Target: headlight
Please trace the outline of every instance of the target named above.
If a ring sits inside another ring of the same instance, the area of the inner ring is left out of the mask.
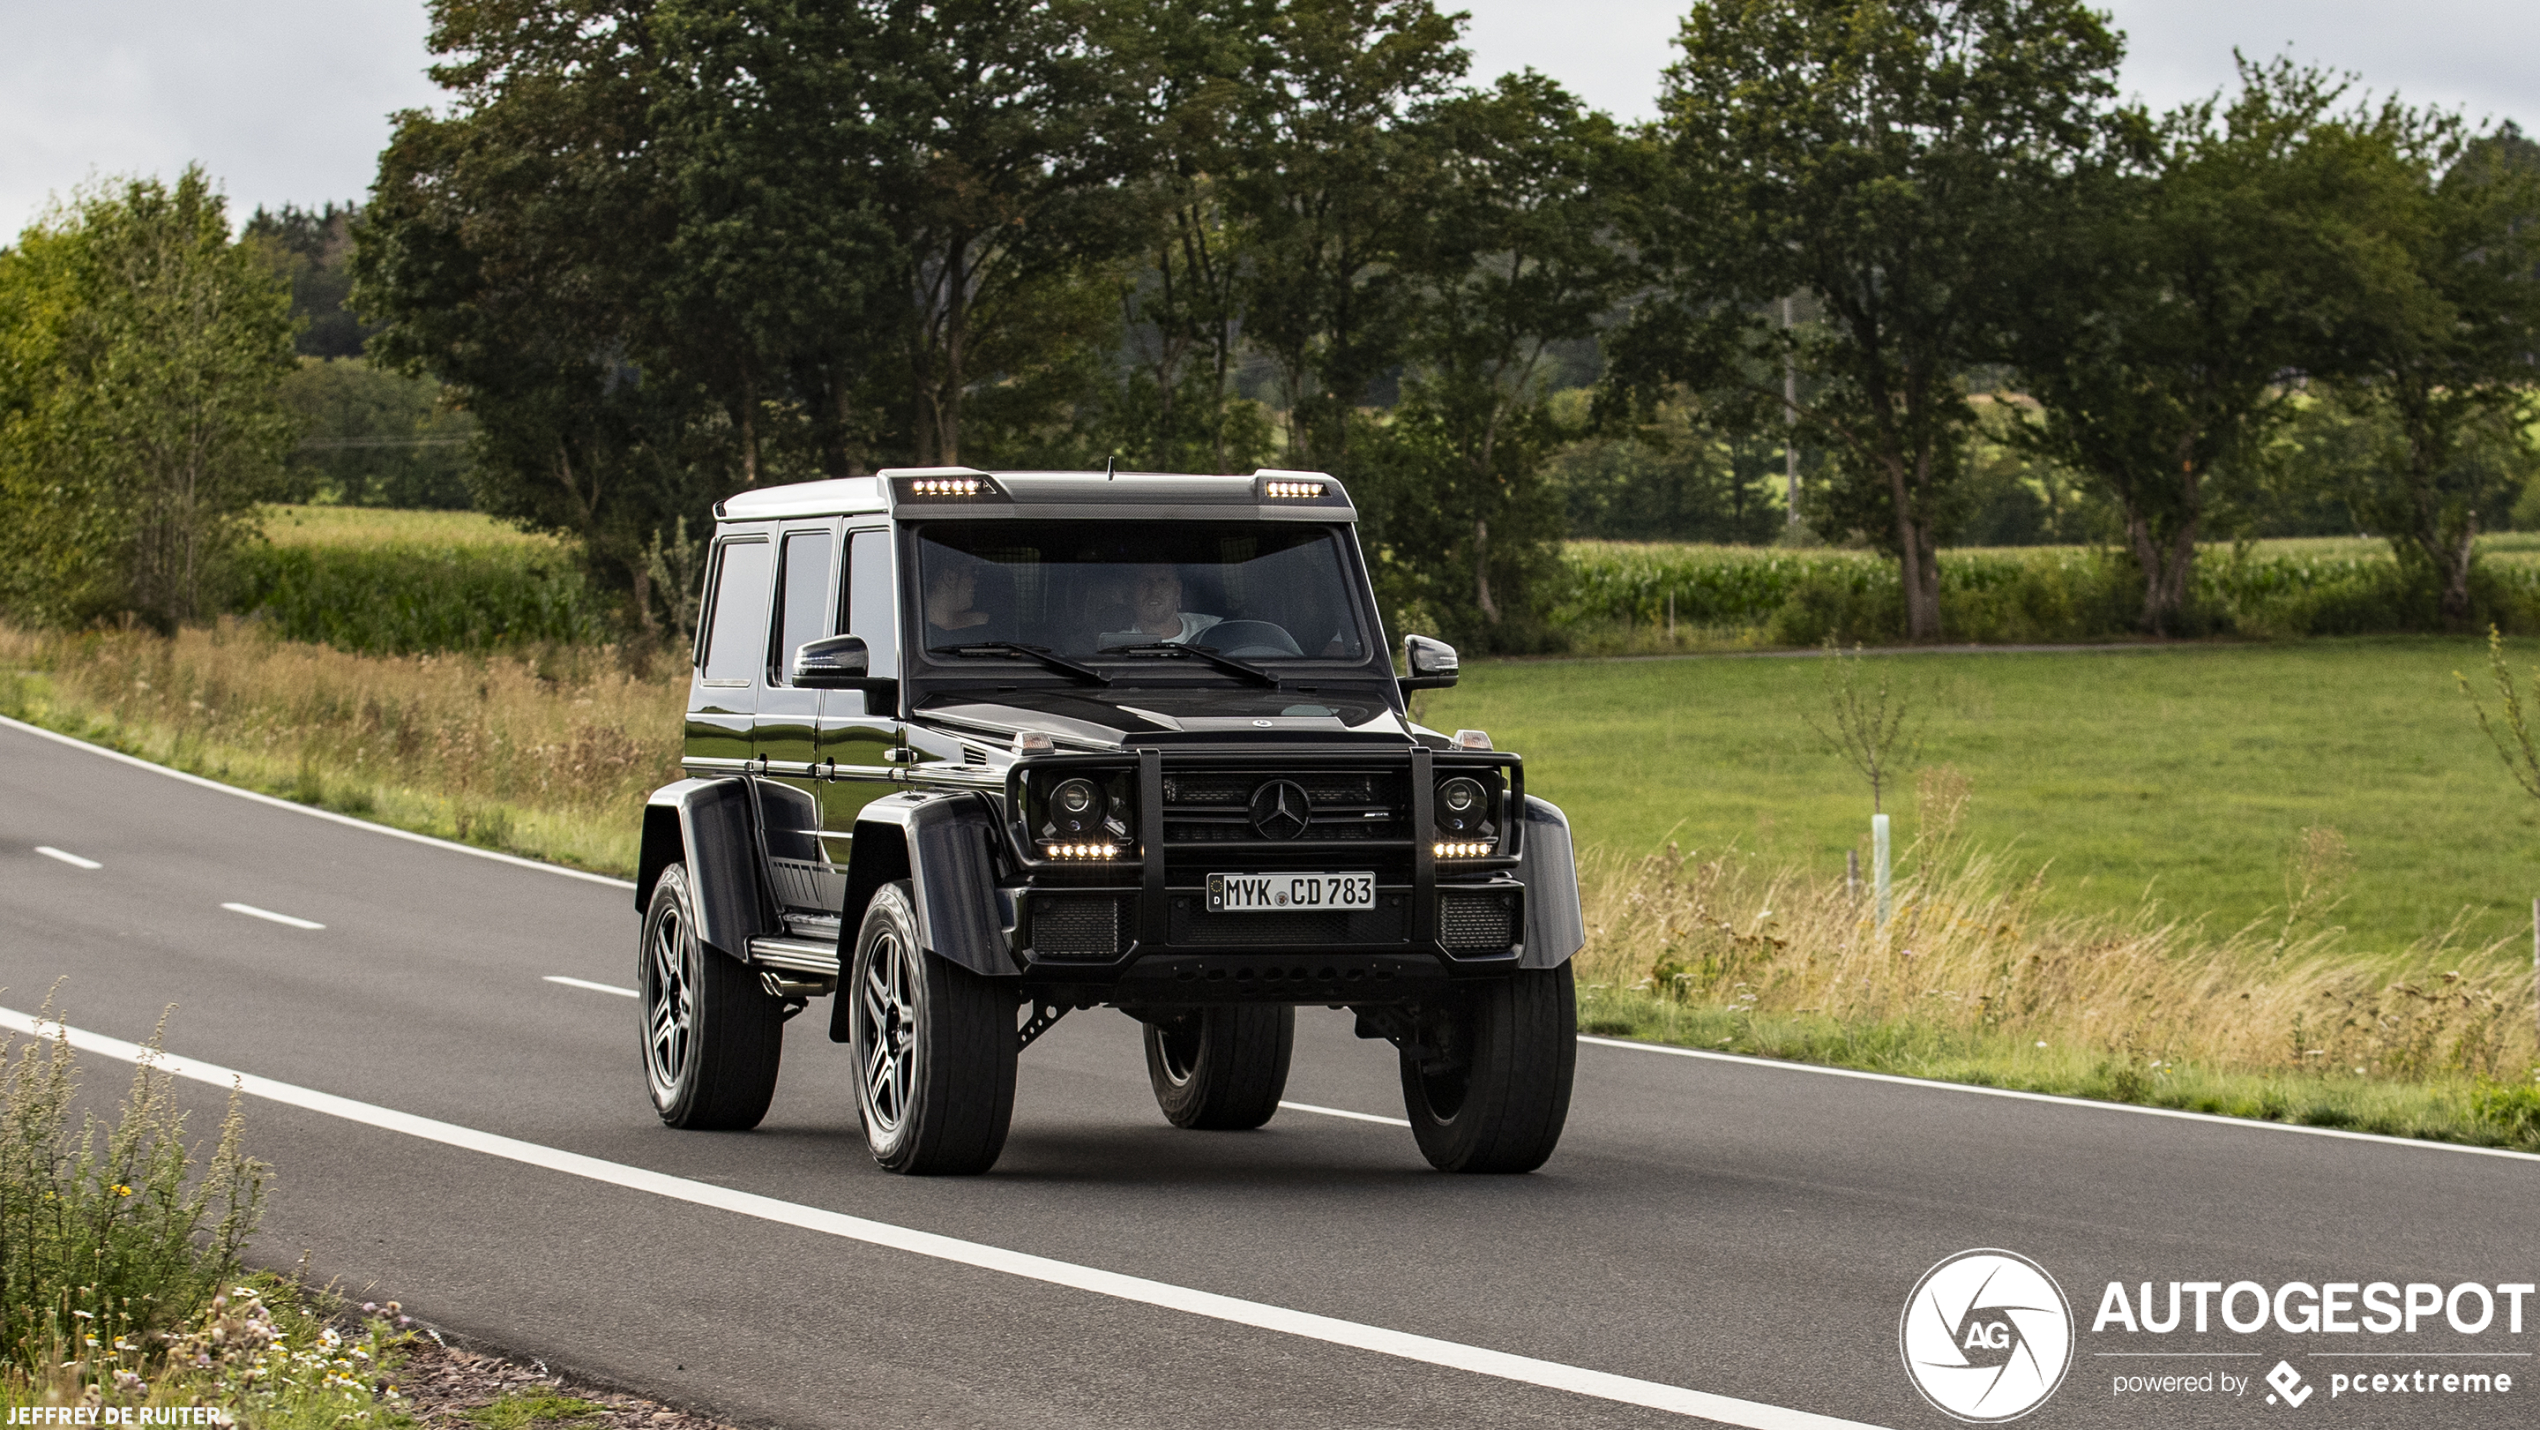
[[[1434,817],[1439,831],[1455,834],[1484,833],[1489,828],[1491,799],[1489,789],[1479,781],[1468,777],[1455,777],[1442,782],[1437,789]]]
[[[1094,781],[1083,778],[1070,778],[1053,787],[1049,800],[1050,821],[1059,835],[1066,838],[1091,837],[1107,810],[1108,801]]]
[[[1135,807],[1128,790],[1129,776],[1104,774],[1091,777],[1075,776],[1059,780],[1041,800],[1041,820],[1035,836],[1041,840],[1073,844],[1092,841],[1097,843],[1129,839],[1132,834],[1131,813]]]

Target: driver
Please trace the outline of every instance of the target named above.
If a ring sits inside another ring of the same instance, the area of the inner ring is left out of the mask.
[[[1176,644],[1187,643],[1225,618],[1182,610],[1183,588],[1177,567],[1169,564],[1152,564],[1139,567],[1131,589],[1131,604],[1137,620],[1136,630],[1150,640]]]

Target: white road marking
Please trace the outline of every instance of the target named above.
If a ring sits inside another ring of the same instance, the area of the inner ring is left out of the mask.
[[[520,867],[630,890],[635,886],[629,881],[419,834],[248,790],[168,767],[2,715],[0,728],[12,729],[171,778],[273,807],[411,842]]]
[[[104,866],[99,862],[85,858],[51,846],[34,846],[34,852],[83,870],[97,870]]]
[[[1283,1100],[1278,1104],[1279,1108],[1352,1120],[1409,1128],[1411,1124],[1409,1120]]]
[[[543,977],[543,981],[574,988],[632,998],[640,996],[638,990],[561,975],[548,975]]]
[[[2303,1125],[1950,1082],[1594,1036],[1579,1035],[1578,1042],[1590,1045],[1899,1085],[1915,1088],[1996,1097],[2101,1111],[2127,1113],[2221,1125],[2241,1129],[2291,1133],[2417,1149],[2442,1151],[2540,1162],[2540,1154],[2512,1150]]]
[[[303,930],[321,930],[325,928],[323,924],[237,902],[227,902],[219,906],[225,910]]]
[[[35,1036],[61,1038],[77,1050],[131,1063],[146,1059],[172,1075],[366,1125],[563,1174],[907,1253],[1128,1301],[1414,1361],[1709,1420],[1750,1430],[1879,1430],[1854,1422],[1285,1308],[861,1218],[526,1142],[240,1072],[0,1008],[0,1027]]]

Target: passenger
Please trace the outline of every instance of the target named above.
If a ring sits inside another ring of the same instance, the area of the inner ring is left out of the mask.
[[[1131,603],[1137,619],[1136,633],[1147,640],[1178,644],[1187,643],[1225,618],[1180,610],[1185,595],[1178,568],[1168,563],[1140,566],[1131,593]],[[1109,645],[1128,642],[1106,641]]]
[[[991,615],[976,608],[977,570],[969,561],[956,561],[944,564],[930,563],[924,606],[928,648],[958,645],[987,638],[982,629],[990,623]]]

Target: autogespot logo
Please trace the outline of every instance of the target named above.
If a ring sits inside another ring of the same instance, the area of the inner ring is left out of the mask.
[[[2071,1310],[2057,1283],[2040,1265],[2015,1253],[1996,1249],[1973,1249],[1949,1257],[1927,1271],[1911,1292],[1900,1323],[1900,1347],[1907,1373],[1920,1393],[1936,1408],[1957,1419],[1978,1423],[2007,1422],[2029,1413],[2053,1394],[2070,1367],[2075,1337]]]

